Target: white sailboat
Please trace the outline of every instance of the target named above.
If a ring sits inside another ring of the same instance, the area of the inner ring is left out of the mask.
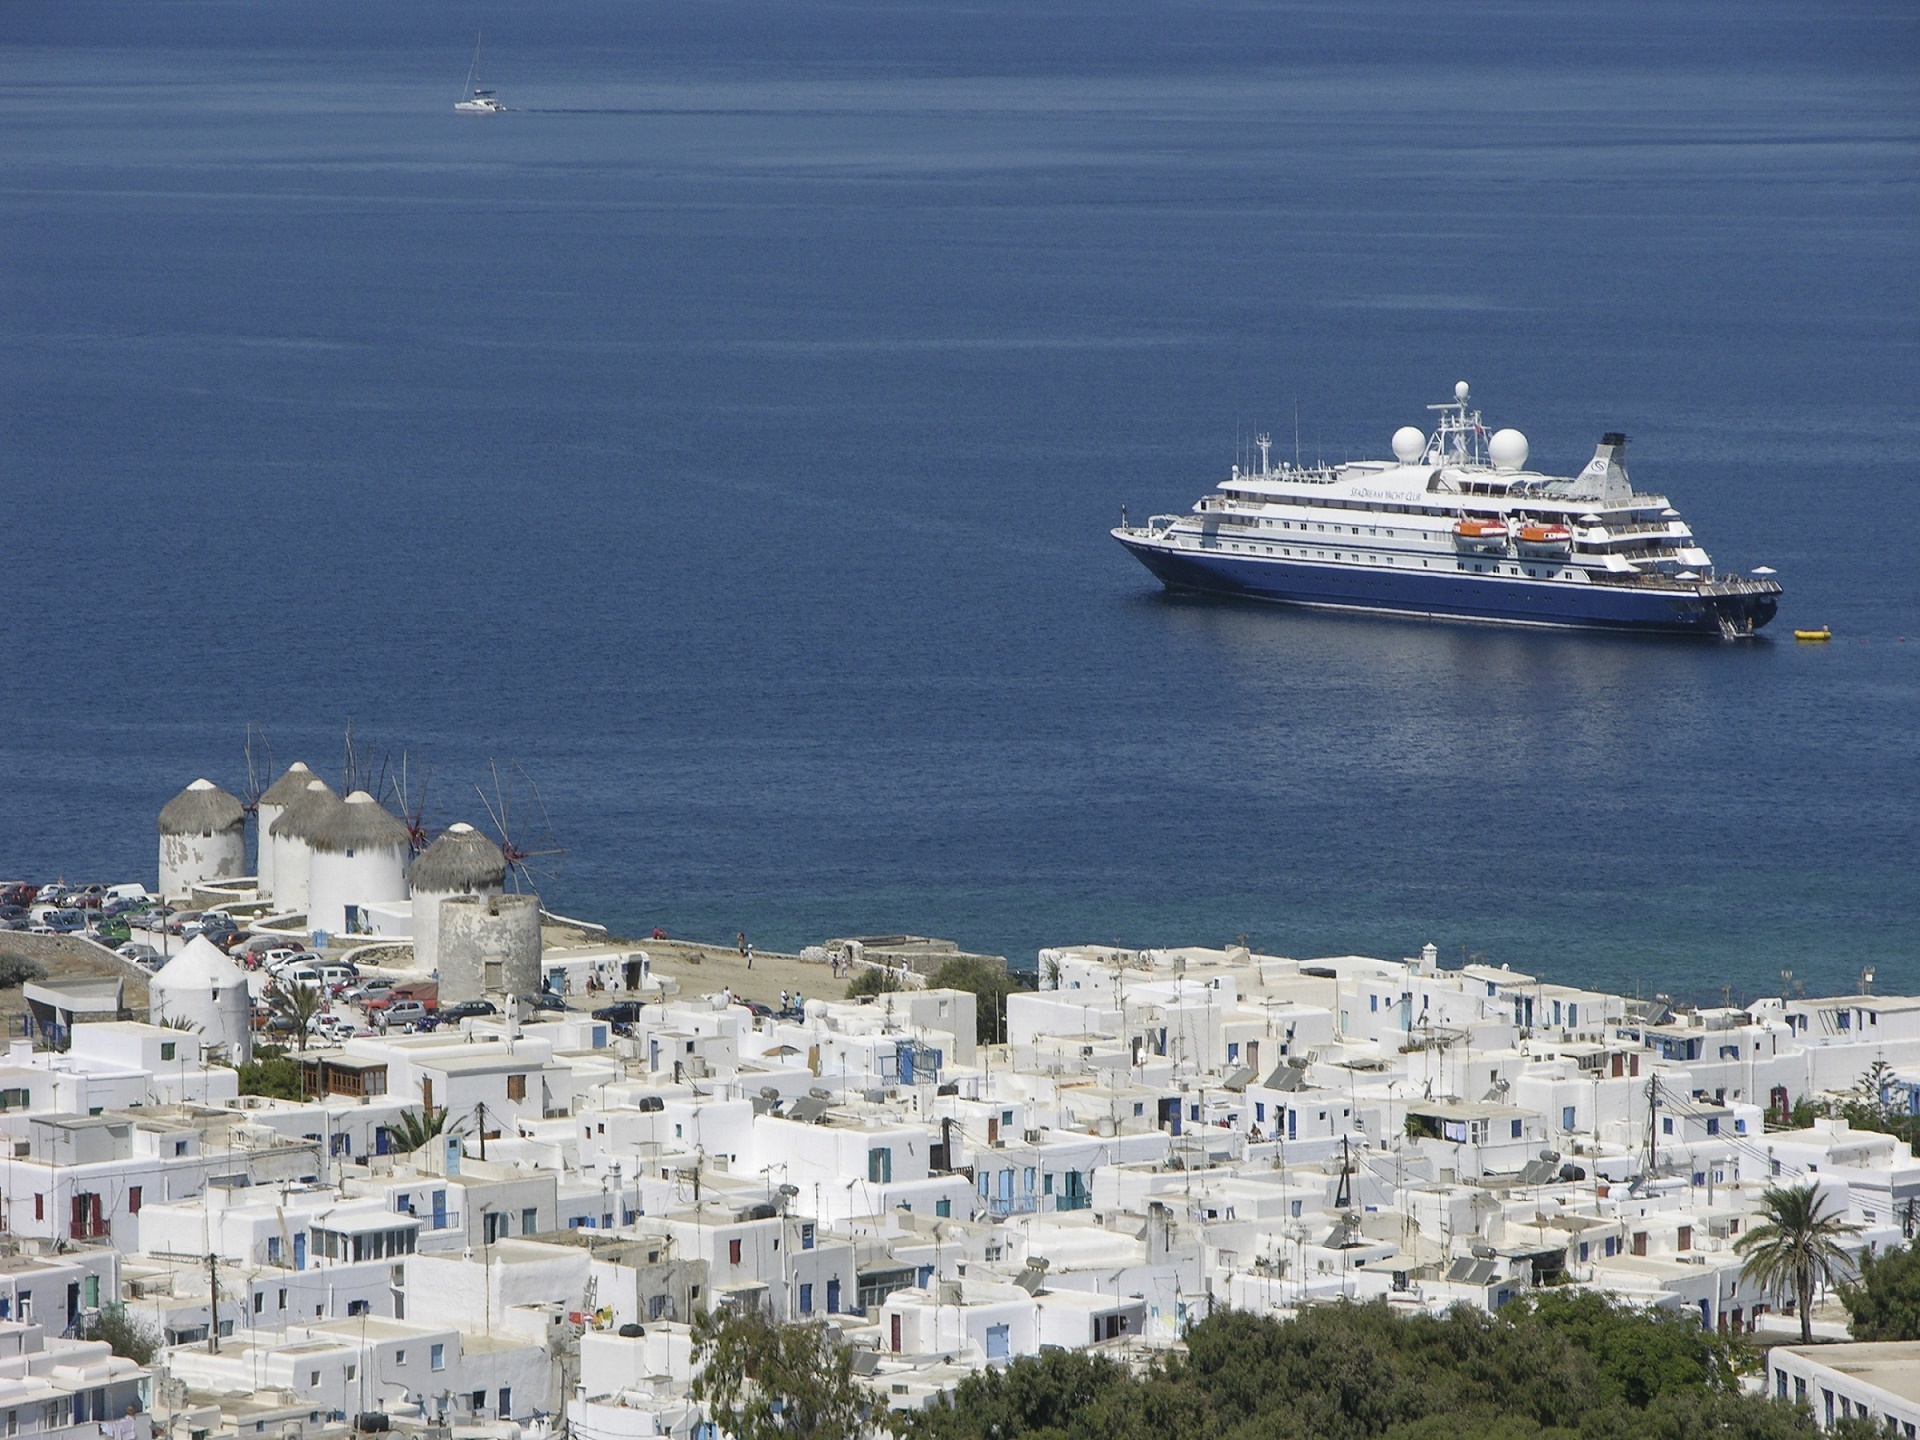
[[[477,33],[475,50],[467,78],[466,98],[456,103],[455,112],[470,114],[492,114],[505,113],[508,108],[497,99],[493,90],[477,88],[480,71],[481,35]]]

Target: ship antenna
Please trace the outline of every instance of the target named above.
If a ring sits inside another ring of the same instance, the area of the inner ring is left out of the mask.
[[[1300,432],[1299,405],[1296,397],[1295,406],[1295,468],[1298,469],[1300,465]]]

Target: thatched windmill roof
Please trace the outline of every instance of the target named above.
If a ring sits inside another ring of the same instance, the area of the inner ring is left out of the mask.
[[[303,795],[315,777],[306,763],[297,761],[260,796],[260,804],[285,807]]]
[[[163,835],[186,836],[210,836],[241,828],[245,826],[245,811],[239,799],[202,777],[196,780],[164,806],[158,817],[159,832]]]
[[[416,894],[468,894],[504,888],[507,866],[503,852],[495,843],[468,823],[456,823],[427,847],[413,863],[409,877],[411,890]]]
[[[365,790],[355,790],[315,828],[308,841],[315,852],[343,854],[382,849],[406,851],[411,846],[411,836],[406,826],[383,807]]]
[[[304,791],[291,801],[269,828],[269,834],[290,839],[310,840],[315,829],[342,803],[325,781],[315,778],[309,782]]]

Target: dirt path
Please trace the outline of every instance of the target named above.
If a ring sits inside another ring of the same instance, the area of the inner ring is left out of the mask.
[[[805,961],[796,955],[755,950],[751,969],[734,947],[676,940],[641,940],[632,942],[650,956],[655,973],[673,977],[680,983],[683,996],[711,993],[730,987],[735,996],[777,1006],[782,990],[815,998],[844,998],[847,980],[835,980],[828,964]]]

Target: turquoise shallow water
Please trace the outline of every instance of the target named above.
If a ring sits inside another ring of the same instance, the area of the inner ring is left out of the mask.
[[[1285,952],[1465,953],[1630,988],[1750,993],[1790,966],[1814,987],[1919,988],[1920,527],[1912,488],[1920,371],[1920,24],[1909,6],[1403,5],[912,6],[300,5],[96,3],[16,16],[0,47],[0,472],[10,497],[0,620],[15,645],[0,698],[0,872],[25,875],[149,873],[156,808],[196,773],[241,785],[245,726],[331,772],[349,716],[366,743],[430,761],[429,819],[476,818],[489,757],[518,757],[538,780],[567,858],[545,890],[556,907],[625,925],[794,945],[844,932],[919,930],[1014,956],[1068,940],[1254,942]],[[1492,422],[1524,428],[1545,467],[1576,469],[1602,429],[1626,429],[1636,481],[1671,493],[1721,565],[1777,567],[1789,594],[1769,640],[1737,647],[1498,633],[1167,600],[1104,533],[1119,516],[1187,506],[1261,425],[1308,456],[1372,455],[1465,376]],[[476,22],[487,26],[488,79],[520,113],[487,122],[453,116]],[[1834,645],[1795,647],[1789,629],[1831,622]]]

